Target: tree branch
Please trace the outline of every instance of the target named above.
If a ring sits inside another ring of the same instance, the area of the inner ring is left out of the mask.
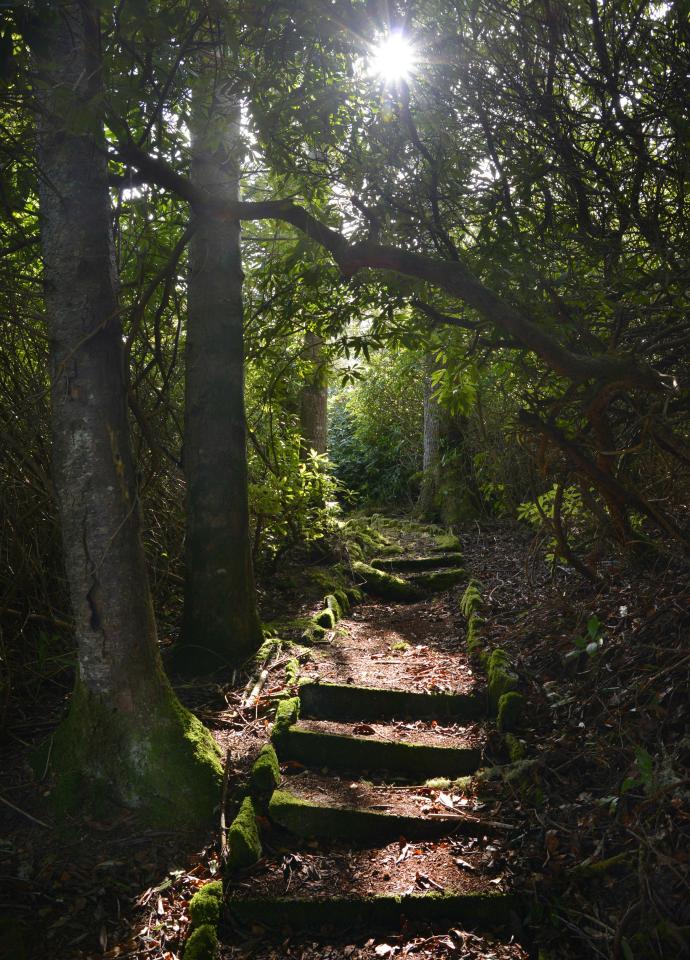
[[[213,203],[186,178],[175,171],[165,162],[149,155],[130,142],[119,146],[118,155],[121,160],[136,167],[150,182],[173,192],[194,206],[222,219],[252,220],[273,219],[289,223],[319,244],[331,254],[344,276],[350,277],[363,269],[378,269],[395,272],[425,281],[456,297],[478,312],[493,325],[539,356],[556,373],[576,383],[592,379],[604,382],[615,382],[654,391],[661,390],[661,381],[652,369],[639,366],[634,360],[607,356],[590,357],[574,353],[560,344],[558,340],[481,282],[462,261],[432,259],[426,255],[369,240],[351,244],[339,233],[318,220],[302,207],[290,200],[275,200],[256,202]]]

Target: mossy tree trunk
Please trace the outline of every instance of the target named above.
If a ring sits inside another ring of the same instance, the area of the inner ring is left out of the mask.
[[[160,824],[185,822],[210,815],[217,796],[220,765],[210,733],[177,702],[162,668],[139,528],[139,507],[127,417],[126,390],[116,272],[110,226],[110,203],[100,107],[101,64],[98,9],[88,0],[66,0],[44,14],[41,23],[43,35],[36,62],[41,115],[37,133],[46,314],[51,353],[53,473],[58,499],[65,561],[78,646],[77,679],[68,717],[55,734],[49,756],[55,776],[54,797],[67,808],[83,809],[85,802],[109,799],[139,810],[147,821]]]
[[[186,563],[183,635],[177,650],[177,665],[185,671],[206,672],[241,663],[258,648],[262,638],[256,607],[248,515],[248,479],[244,401],[243,304],[239,222],[218,219],[202,210],[196,213],[195,233],[191,239],[186,346],[186,397],[183,457],[187,491]],[[193,96],[192,162],[191,175],[194,185],[216,205],[236,201],[239,195],[240,107],[227,89],[222,48],[212,46],[201,56]]]
[[[323,347],[323,339],[313,331],[307,330],[304,342],[303,356],[311,364],[305,384],[300,392],[300,432],[302,440],[301,453],[305,459],[312,449],[318,454],[327,454],[328,413],[327,408],[328,384],[328,372],[327,361]]]

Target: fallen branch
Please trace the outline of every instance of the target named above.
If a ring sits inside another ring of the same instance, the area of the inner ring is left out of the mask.
[[[33,822],[46,828],[51,829],[50,825],[32,815],[4,798],[5,797],[0,796],[0,801],[18,813],[24,816]]]
[[[221,861],[225,863],[228,853],[226,814],[227,796],[229,784],[231,750],[228,748],[226,755],[221,798],[220,817],[220,843]]]

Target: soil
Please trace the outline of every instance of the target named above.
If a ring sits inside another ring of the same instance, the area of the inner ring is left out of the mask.
[[[404,840],[379,847],[355,848],[351,845],[334,842],[316,845],[315,841],[296,847],[294,841],[283,847],[276,843],[275,853],[264,858],[246,879],[238,879],[231,889],[232,898],[294,895],[311,899],[330,899],[336,894],[340,896],[404,895],[430,892],[489,893],[510,890],[510,874],[504,857],[495,843],[447,838],[443,840],[408,843]]]
[[[473,693],[478,686],[473,669],[464,652],[461,634],[449,608],[446,595],[442,594],[424,602],[411,604],[367,603],[354,609],[350,615],[339,622],[333,640],[322,649],[315,647],[313,659],[304,666],[304,674],[324,681],[425,692]]]
[[[484,725],[478,723],[464,726],[421,720],[407,722],[403,721],[389,723],[377,722],[356,723],[327,720],[315,720],[302,718],[299,723],[300,728],[327,734],[365,736],[386,742],[394,742],[452,748],[477,747],[483,743],[485,738]]]

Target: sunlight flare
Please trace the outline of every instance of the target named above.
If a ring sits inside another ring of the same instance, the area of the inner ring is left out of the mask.
[[[384,82],[392,82],[407,80],[412,72],[417,61],[415,48],[412,42],[400,31],[393,31],[373,46],[371,50],[369,71],[372,75],[380,77]]]

